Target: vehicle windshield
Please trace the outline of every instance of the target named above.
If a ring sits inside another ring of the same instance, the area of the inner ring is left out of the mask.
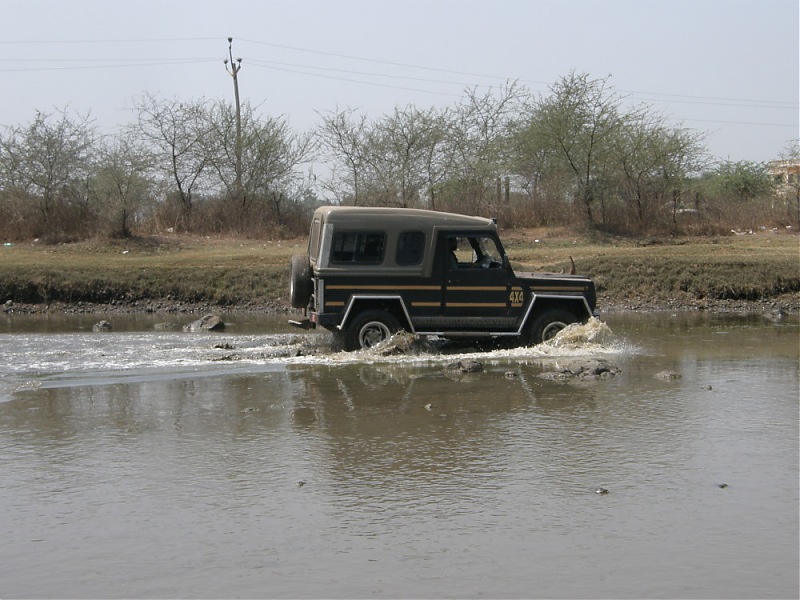
[[[495,239],[491,236],[477,235],[467,235],[451,238],[454,243],[450,246],[455,263],[461,268],[470,265],[487,267],[493,264],[502,264],[502,257]]]
[[[476,260],[480,260],[485,257],[490,257],[495,262],[501,262],[501,254],[494,239],[490,237],[479,237],[473,239],[475,243],[473,246],[476,254]]]

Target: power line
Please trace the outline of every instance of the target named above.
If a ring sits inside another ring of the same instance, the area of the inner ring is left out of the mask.
[[[347,55],[283,45],[255,40],[243,39],[241,41],[259,45],[269,46],[320,55],[346,59],[401,67],[460,75],[465,75],[473,77],[479,77],[491,79],[507,80],[508,78],[501,77],[493,75],[486,75],[469,72],[443,69],[439,68],[384,60]],[[537,82],[545,84],[545,82]]]
[[[680,120],[684,121],[721,124],[746,125],[753,126],[776,127],[797,127],[798,123],[789,124],[787,123],[769,123],[757,122],[735,121],[719,120],[697,119],[688,118]]]
[[[280,67],[275,65],[285,63],[267,63],[267,61],[249,60],[248,63],[261,68],[315,77],[379,87],[454,97],[460,97],[464,95],[445,92],[393,85],[317,73],[311,73],[295,69]],[[779,127],[796,127],[798,123],[762,123],[743,121],[731,121],[692,119],[679,119],[685,121],[725,124],[731,124]],[[697,103],[701,104],[712,104],[733,107],[748,107],[743,105],[716,103]],[[661,100],[661,102],[682,102],[678,100]],[[774,107],[760,107],[756,106],[750,108],[776,108]],[[334,71],[344,71],[335,69],[328,69]],[[457,82],[441,82],[454,84]],[[357,74],[355,71],[345,71]],[[393,77],[391,76],[379,75],[385,77]],[[420,81],[427,81],[421,78]],[[464,83],[465,87],[469,85]],[[691,103],[687,101],[683,103]]]
[[[84,65],[84,66],[77,65],[68,67],[64,66],[45,67],[5,68],[0,68],[0,72],[30,72],[83,70],[106,69],[151,66],[164,66],[213,62],[218,62],[218,59],[149,59],[149,62],[137,62],[129,64]]]
[[[764,107],[781,108],[790,108],[795,109],[800,108],[800,103],[795,103],[780,101],[747,99],[705,96],[699,96],[665,93],[628,90],[621,90],[623,93],[644,94],[656,96],[663,96],[675,98],[688,99],[693,98],[699,100],[713,100],[729,102],[759,103],[755,105],[742,104],[741,106],[758,106],[758,104],[771,105]],[[694,103],[702,104],[705,102],[695,102]],[[679,100],[674,101],[679,103]]]
[[[552,82],[547,82],[506,76],[490,75],[411,64],[328,52],[247,39],[243,39],[240,41],[261,45],[333,57],[407,68],[490,79],[501,81],[517,81],[530,84],[549,86]],[[697,96],[635,90],[618,90],[623,93],[644,94],[655,96],[664,96],[687,99],[694,98],[700,100],[735,102],[745,102],[763,104],[784,105],[775,107],[784,108],[800,108],[800,103],[793,103],[777,101],[706,96]]]
[[[297,68],[350,74],[395,79],[450,85],[459,85],[463,87],[467,87],[474,84],[467,82],[463,82],[397,75],[316,66],[255,59],[250,59],[248,63],[270,68],[304,74],[312,76],[322,76],[318,74],[294,70]],[[766,108],[795,110],[800,106],[776,103],[762,105],[756,104],[740,104],[746,100],[731,99],[728,103],[721,98],[716,102],[708,101],[688,100],[694,96],[671,94],[661,94],[655,93],[655,95],[663,95],[676,99],[667,99],[630,96],[630,98],[636,100],[690,104],[752,108]],[[340,79],[346,81],[354,81],[350,79]],[[768,104],[773,101],[763,101]],[[361,83],[368,83],[361,81],[355,81]]]
[[[177,60],[219,61],[219,57],[208,58],[192,57],[185,57],[180,59],[174,58],[163,59],[159,58],[107,58],[93,57],[91,58],[0,58],[0,62],[6,62],[49,63],[53,62],[57,63],[80,62],[119,62],[156,61],[173,62]]]
[[[462,94],[457,94],[445,92],[400,86],[383,83],[373,82],[316,73],[310,73],[293,69],[272,66],[254,65],[263,68],[315,77],[335,80],[385,88],[439,95],[455,97],[462,97]]]
[[[189,41],[219,41],[219,37],[197,37],[193,38],[136,38],[126,39],[122,38],[110,39],[59,40],[0,40],[0,45],[43,45],[66,44],[108,44],[131,43],[154,43],[166,42],[171,43]]]
[[[319,67],[312,65],[307,65],[255,59],[251,59],[247,62],[268,68],[285,69],[294,68],[320,70],[324,71],[385,78],[390,79],[398,79],[428,83],[465,86],[470,84],[463,82],[448,80],[439,80],[426,78],[387,74],[326,67]],[[305,73],[313,76],[317,74],[314,73]]]
[[[350,82],[365,85],[452,96],[448,93],[373,82],[299,70],[304,69],[413,81],[468,87],[475,84],[410,76],[396,75],[319,66],[277,62],[251,58],[247,62],[266,68],[309,76]],[[710,96],[703,96],[635,90],[618,90],[622,93],[636,94],[629,99],[646,101],[748,108],[799,109],[800,104],[790,102]],[[370,58],[273,43],[249,39],[237,38],[242,42],[323,56],[425,71],[480,78],[505,82],[512,81],[540,86],[550,86],[549,82],[463,71]],[[62,58],[48,59],[0,59],[0,62],[90,62],[104,62],[116,64],[75,65],[67,67],[39,67],[19,69],[0,69],[0,72],[69,70],[121,68],[140,66],[164,66],[208,62],[216,62],[217,58],[169,59],[66,59]],[[218,37],[187,37],[183,38],[148,38],[61,40],[0,40],[0,46],[23,45],[159,43],[206,41],[219,41]]]

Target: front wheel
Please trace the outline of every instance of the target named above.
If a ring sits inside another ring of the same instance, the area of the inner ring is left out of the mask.
[[[395,333],[400,330],[400,324],[396,318],[388,312],[383,310],[370,310],[358,315],[347,327],[343,335],[344,349],[350,351],[370,348],[388,339]]]
[[[535,345],[549,340],[553,338],[563,329],[568,325],[578,321],[576,315],[568,311],[561,309],[551,309],[544,312],[533,320],[529,330],[528,341],[529,345]]]

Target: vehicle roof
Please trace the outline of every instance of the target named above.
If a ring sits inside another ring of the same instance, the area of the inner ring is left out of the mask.
[[[373,221],[382,225],[393,223],[400,224],[404,227],[416,226],[421,227],[441,226],[458,227],[495,227],[495,220],[488,218],[421,209],[403,208],[375,207],[323,206],[315,210],[314,217],[321,217],[323,221],[330,223],[350,223],[363,225]]]

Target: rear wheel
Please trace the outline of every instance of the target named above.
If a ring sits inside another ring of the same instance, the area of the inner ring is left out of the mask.
[[[312,273],[311,267],[307,254],[298,254],[291,257],[290,296],[290,302],[292,307],[297,308],[305,308],[308,304],[313,290]]]
[[[390,313],[383,310],[369,310],[355,317],[345,330],[343,338],[345,351],[350,351],[370,348],[389,338],[400,329],[400,322]]]
[[[549,309],[534,319],[529,329],[528,342],[531,345],[538,344],[553,338],[563,329],[568,325],[578,321],[576,315],[568,311],[561,309]]]

